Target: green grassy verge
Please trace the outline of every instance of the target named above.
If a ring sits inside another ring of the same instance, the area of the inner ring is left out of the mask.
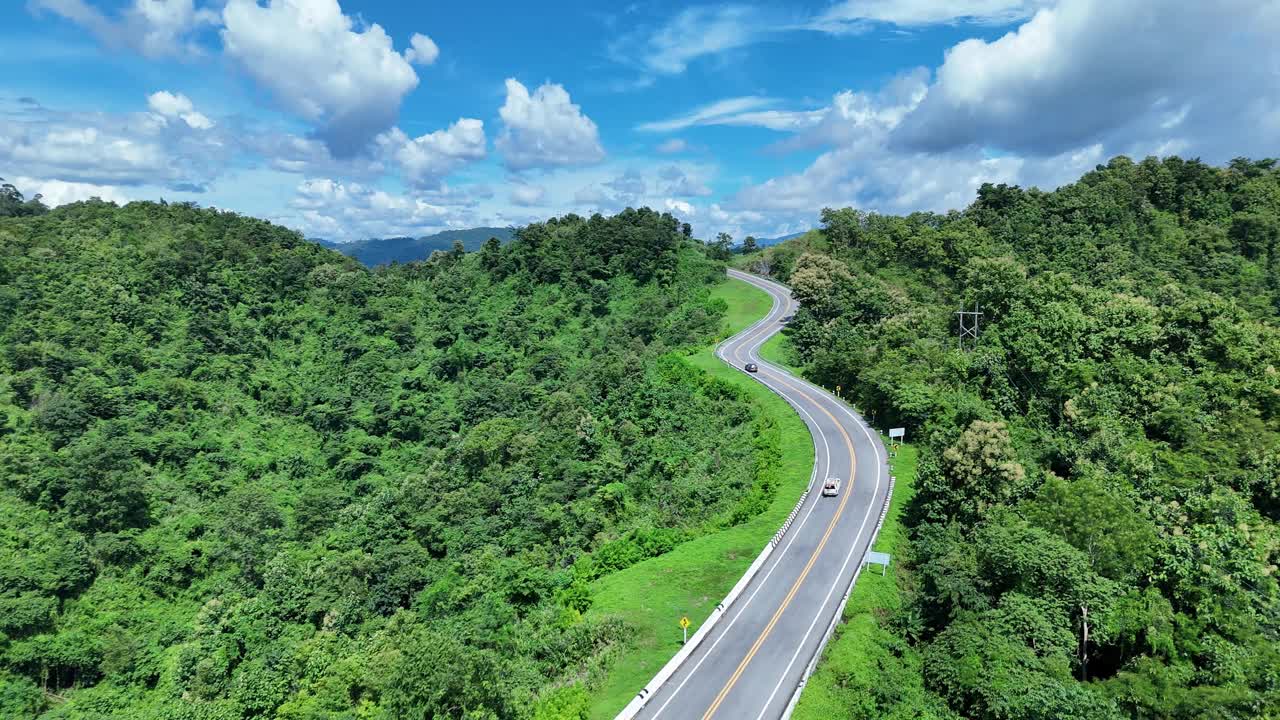
[[[732,328],[728,334],[734,333],[748,326],[767,313],[772,303],[767,294],[742,281],[733,281],[720,284],[712,291],[712,296],[724,299],[729,305],[729,311],[726,318],[726,324]],[[800,368],[791,362],[793,356],[789,339],[783,333],[778,333],[765,342],[760,349],[760,355],[764,360],[785,368],[796,374],[800,374]],[[734,263],[743,265],[750,256],[736,256]]]
[[[711,297],[724,300],[728,306],[724,322],[723,338],[741,331],[766,315],[772,306],[772,299],[767,293],[744,281],[732,279],[727,279],[711,289]]]
[[[907,680],[913,673],[894,672],[919,662],[913,652],[884,625],[882,620],[899,607],[900,601],[896,563],[882,576],[879,569],[867,568],[860,576],[846,607],[842,621],[802,694],[793,717],[798,720],[877,717],[884,704],[879,694],[909,695],[919,689],[918,671],[914,684]],[[905,444],[891,460],[892,472],[897,478],[888,514],[873,549],[893,555],[906,536],[900,515],[913,496],[917,459],[917,448]]]
[[[759,349],[759,355],[766,361],[778,366],[785,368],[794,374],[800,375],[802,371],[798,366],[793,364],[794,354],[788,337],[782,333],[778,333],[767,340]]]
[[[604,720],[619,712],[680,647],[679,617],[688,616],[693,623],[688,631],[692,635],[744,572],[785,519],[809,481],[814,459],[813,443],[807,428],[787,403],[760,384],[719,361],[710,346],[688,357],[689,363],[744,390],[759,414],[772,419],[780,434],[781,453],[778,491],[768,509],[744,524],[686,542],[670,552],[599,579],[593,585],[593,603],[588,615],[614,614],[625,618],[631,628],[631,642],[618,653],[600,686],[592,689],[589,717]],[[712,291],[729,304],[723,336],[731,335],[763,317],[772,305],[768,295],[745,282],[727,279]]]

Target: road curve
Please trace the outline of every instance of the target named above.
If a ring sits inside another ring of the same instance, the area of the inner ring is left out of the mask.
[[[815,469],[810,493],[790,527],[767,560],[693,652],[661,686],[653,688],[637,718],[755,720],[782,717],[835,615],[873,538],[890,486],[881,439],[846,405],[821,388],[759,358],[759,347],[785,325],[783,320],[799,307],[782,284],[730,269],[729,274],[771,294],[773,307],[764,319],[723,343],[716,353],[725,362],[740,369],[750,361],[760,368],[753,377],[787,400],[807,424],[815,444]],[[821,481],[830,475],[843,479],[838,497],[822,497]]]

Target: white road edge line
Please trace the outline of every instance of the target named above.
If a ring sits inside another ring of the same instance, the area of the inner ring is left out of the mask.
[[[868,504],[854,540],[836,576],[837,580],[829,589],[822,603],[788,663],[757,717],[757,720],[761,720],[767,713],[782,685],[808,641],[816,625],[825,613],[833,594],[840,584],[839,580],[843,577],[847,567],[860,545],[860,540],[865,532],[875,498],[879,491],[880,459],[878,448],[872,440],[873,450],[876,454],[876,484],[871,496],[872,502]],[[777,296],[771,288],[743,279],[753,285],[764,290],[777,300]],[[855,424],[866,433],[863,423],[855,420]],[[772,366],[757,355],[753,358]],[[853,474],[851,474],[849,490],[852,492]],[[753,359],[750,350],[748,359]]]
[[[862,419],[851,412],[845,404],[837,399],[836,406],[848,416],[862,431],[871,445],[876,457],[875,467],[876,483],[871,496],[873,503],[869,504],[852,546],[836,578],[841,577],[859,544],[857,540],[865,531],[865,527],[875,498],[879,492],[881,475],[885,473],[883,467],[884,459],[880,452],[880,447]],[[832,594],[839,585],[838,579],[828,592],[819,612],[810,625],[787,666],[758,716],[757,720],[764,716],[803,648],[831,598]],[[754,278],[742,272],[740,279],[768,292],[773,297],[778,298],[767,284],[753,282]],[[879,522],[868,542],[868,550],[873,545],[880,528]],[[777,370],[773,364],[757,357],[760,363]],[[815,656],[823,651],[825,643],[821,643],[815,650]],[[855,573],[854,577],[847,587],[851,590],[859,574]],[[801,383],[811,388],[815,387],[809,382],[797,377]],[[887,507],[891,498],[886,496],[883,505]],[[829,395],[826,390],[822,390],[823,395]],[[808,679],[802,676],[802,684]]]
[[[783,296],[770,286],[777,283],[732,269],[727,273],[732,277],[747,282],[757,288],[765,291],[776,303],[767,315],[743,331],[722,341],[715,349],[714,354],[729,365],[734,366],[724,354],[726,345],[732,343],[734,358],[741,362],[741,350],[748,341],[757,339],[762,328],[774,322],[779,315],[779,309],[790,310],[794,302],[789,296]],[[882,466],[884,462],[881,447],[863,419],[851,411],[847,405],[823,389],[759,357],[757,351],[768,338],[762,339],[747,351],[749,359],[753,357],[773,372],[792,380],[830,400],[859,427],[870,443],[876,458],[876,482],[871,496],[873,503],[880,490],[881,476],[887,472]],[[723,615],[717,616],[713,614],[690,642],[692,646],[687,653],[678,653],[655,677],[659,682],[650,682],[654,687],[652,691],[647,687],[618,715],[616,720],[622,720],[634,717],[647,703],[671,674],[679,670],[683,660],[695,650],[704,636],[710,632]],[[782,555],[792,548],[795,536],[799,534],[799,528],[794,532],[788,532],[785,524],[782,531],[790,535],[771,568],[753,591],[744,601],[732,618],[704,655],[688,674],[692,676],[746,610],[782,560]],[[809,664],[782,716],[788,718],[801,690],[824,648],[832,630],[841,619],[837,616],[832,619]],[[803,638],[796,652],[762,710],[760,716],[764,715],[812,632],[822,613],[818,612]],[[796,402],[787,397],[774,384],[753,373],[754,378],[784,399],[798,411],[802,413],[817,425],[813,416]],[[858,545],[857,539],[864,534],[871,507],[869,505],[854,542],[837,577],[843,574]],[[891,499],[887,494],[882,503],[881,517],[868,540],[867,548],[872,547],[882,525],[884,516]],[[844,605],[861,572],[854,572],[836,615],[842,615]],[[687,676],[655,713],[655,718],[666,708],[688,681]],[[771,556],[772,540],[756,561],[762,565]],[[751,582],[758,568],[748,568],[747,574],[738,583],[743,586]],[[731,593],[727,603],[722,603],[722,607],[736,605],[738,586]],[[810,506],[800,524],[802,528],[817,506],[816,500]],[[820,608],[824,610],[830,601],[831,595],[839,584],[838,580],[829,591]],[[826,451],[826,465],[830,469],[830,445],[822,435]],[[818,466],[816,462],[809,482],[811,489],[817,474]],[[856,469],[856,464],[851,475],[851,482]],[[890,493],[893,483],[889,482]]]
[[[680,668],[683,663],[700,645],[705,636],[714,630],[718,622],[736,602],[741,591],[754,580],[760,568],[773,554],[775,539],[771,539],[744,575],[712,614],[702,625],[685,646],[663,666],[649,683],[618,714],[614,720],[629,720],[635,717],[668,679]],[[743,331],[722,341],[717,345],[714,354],[728,365],[733,366],[723,354],[723,349],[725,345],[736,340],[740,344],[745,335],[774,320],[780,315],[778,306],[774,306],[767,315]],[[756,379],[785,400],[799,411],[805,411],[784,395],[774,386],[756,376]],[[758,587],[740,609],[726,629],[733,624],[759,590]],[[774,569],[785,552],[791,547],[792,541],[789,537],[774,565]],[[810,507],[809,511],[801,521],[800,528],[804,525],[816,505],[816,501]],[[810,489],[813,485],[817,472],[816,457],[815,465],[810,478]],[[806,500],[807,491],[801,497],[801,503]],[[772,573],[772,569],[766,574],[765,579]],[[829,446],[827,452],[829,464]],[[815,453],[817,444],[815,439]],[[778,368],[773,368],[776,373]]]
[[[666,708],[675,698],[710,655],[714,652],[715,648],[746,610],[780,564],[782,559],[791,548],[793,541],[818,505],[816,498],[810,505],[801,522],[792,532],[788,532],[788,537],[776,560],[741,606],[736,607],[735,614],[703,655],[652,716],[656,720]],[[785,399],[817,426],[817,421],[808,411],[792,401],[773,385],[758,376],[757,380]],[[830,446],[825,436],[811,434],[815,440],[821,437],[825,452],[825,467],[830,468]],[[814,469],[811,473],[810,488],[817,473],[818,466],[815,459]],[[738,349],[750,338],[743,337],[734,347]],[[774,307],[786,308],[786,302],[778,302]],[[775,314],[771,311],[761,322],[767,321]],[[772,293],[768,293],[774,300],[779,299]],[[735,352],[733,357],[740,359],[739,355]]]

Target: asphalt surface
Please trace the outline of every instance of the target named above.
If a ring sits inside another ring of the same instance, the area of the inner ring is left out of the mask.
[[[699,646],[665,684],[655,690],[637,718],[756,720],[781,717],[839,606],[841,600],[871,541],[889,486],[885,452],[877,435],[846,405],[826,391],[762,360],[758,347],[784,327],[783,319],[798,309],[787,288],[762,278],[730,270],[730,276],[746,281],[771,294],[774,304],[767,317],[720,346],[720,359],[740,369],[750,361],[760,366],[754,377],[788,400],[807,424],[815,444],[815,466],[810,495],[785,536],[758,573]],[[839,496],[823,497],[820,491],[823,480],[830,475],[842,479]]]

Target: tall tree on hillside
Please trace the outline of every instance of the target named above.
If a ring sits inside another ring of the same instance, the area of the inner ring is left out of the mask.
[[[865,232],[866,216],[862,211],[850,208],[837,209],[823,208],[820,216],[824,232],[829,241],[836,247],[850,248],[858,244]]]
[[[49,210],[42,202],[42,196],[38,193],[29,200],[25,200],[24,195],[13,185],[0,178],[0,217],[15,217],[39,215]]]
[[[483,245],[480,252],[481,262],[485,268],[492,271],[497,268],[501,257],[501,242],[495,237],[490,237]]]
[[[743,254],[750,254],[756,252],[759,248],[756,240],[753,236],[749,235],[743,240],[742,250]]]
[[[732,236],[725,232],[720,232],[714,242],[709,245],[709,250],[708,255],[714,259],[721,260],[728,260],[731,256]]]

